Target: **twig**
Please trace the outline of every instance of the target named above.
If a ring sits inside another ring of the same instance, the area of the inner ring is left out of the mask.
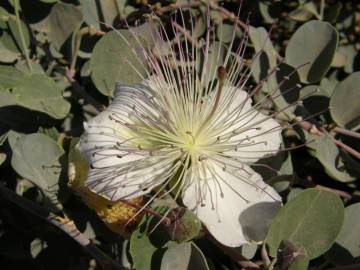
[[[261,248],[261,257],[263,261],[265,267],[268,267],[271,263],[270,259],[266,250],[266,245],[264,240],[262,247]]]
[[[322,190],[334,193],[339,196],[349,200],[352,199],[352,196],[348,193],[344,191],[320,185],[316,185],[313,187],[319,190]]]
[[[360,269],[360,264],[354,264],[352,265],[340,266],[332,268],[327,269],[329,270],[356,270]]]
[[[18,195],[8,188],[1,183],[0,184],[0,195],[5,199],[15,204],[21,208],[36,216],[41,219],[47,221],[61,230],[82,246],[90,255],[97,259],[104,269],[124,270],[126,268],[123,267],[110,257],[102,251],[95,245],[84,235],[77,229],[73,221],[53,214],[46,209],[39,205],[25,198]]]
[[[227,255],[243,269],[250,270],[256,270],[260,269],[260,266],[251,261],[248,260],[241,255],[236,249],[229,247],[223,245],[219,242],[205,229],[206,235],[209,239]]]
[[[360,152],[357,151],[349,146],[338,140],[337,140],[332,136],[330,136],[331,138],[337,146],[341,147],[341,148],[355,157],[360,160]]]
[[[211,0],[208,1],[208,2],[211,8],[212,8],[221,12],[221,15],[225,18],[230,20],[233,22],[235,22],[236,21],[238,25],[242,28],[247,31],[248,27],[246,23],[242,22],[235,14],[229,11],[225,8],[218,5],[215,1]]]
[[[31,74],[33,71],[31,63],[29,56],[28,48],[26,46],[24,35],[20,19],[19,10],[19,0],[15,0],[14,3],[14,7],[16,19],[16,23],[20,37],[21,45],[23,54],[25,57],[28,68]]]
[[[86,92],[76,80],[71,77],[71,73],[70,70],[66,69],[64,74],[65,78],[70,82],[74,91],[75,92],[80,96],[84,98],[86,102],[94,106],[98,111],[102,111],[104,107],[103,106],[103,105],[98,102],[90,95]]]
[[[302,128],[312,134],[320,136],[324,134],[327,134],[335,144],[336,145],[340,147],[345,151],[349,153],[355,157],[359,159],[360,159],[360,152],[357,151],[349,146],[338,140],[333,137],[335,136],[325,130],[324,128],[318,128],[313,124],[307,121],[299,121],[297,124]]]
[[[92,36],[95,35],[102,35],[106,34],[102,31],[96,29],[95,27],[91,26],[87,26],[82,28],[76,33],[73,52],[72,57],[72,59],[69,70],[69,75],[72,79],[74,77],[76,72],[75,68],[78,55],[80,48],[81,43],[83,36],[88,34]]]
[[[165,216],[165,217],[149,208],[144,208],[143,211],[151,215],[152,215],[157,218],[164,221],[164,225],[167,226],[168,226],[172,223],[171,222],[170,218],[169,218]],[[139,206],[126,200],[119,199],[121,200],[118,200],[124,204],[125,204],[138,210],[140,210],[143,208]]]
[[[189,43],[194,44],[195,47],[198,47],[198,45],[197,41],[193,39],[191,35],[182,27],[177,23],[174,21],[173,20],[172,24],[174,27],[175,28],[184,35],[186,39],[187,39]]]
[[[176,3],[160,8],[155,12],[160,13],[164,13],[175,10],[180,9],[190,8],[193,7],[197,7],[201,5],[202,5],[201,1],[192,1],[188,3],[176,4]]]
[[[360,139],[360,133],[352,131],[342,128],[338,127],[336,127],[333,129],[332,130],[340,134],[346,135],[352,137],[359,139]]]

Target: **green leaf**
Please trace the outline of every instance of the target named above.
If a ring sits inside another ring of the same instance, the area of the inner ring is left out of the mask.
[[[163,243],[157,244],[152,242],[152,239],[156,240],[160,240],[162,238],[156,239],[156,236],[158,232],[157,229],[152,235],[148,235],[144,230],[144,224],[133,232],[130,239],[130,252],[133,262],[133,267],[137,270],[146,270],[150,269],[153,262],[153,255],[159,248],[163,247]],[[156,259],[154,255],[154,260]]]
[[[45,75],[41,74],[31,74],[23,77],[19,83],[14,87],[12,92],[16,99],[17,104],[24,107],[34,110],[46,113],[56,119],[61,119],[65,117],[68,113],[70,109],[70,104],[63,98],[61,89],[59,87],[51,78]]]
[[[208,263],[206,258],[202,252],[199,247],[192,242],[191,255],[189,264],[188,269],[189,270],[195,269],[200,270],[210,270]]]
[[[280,244],[277,257],[278,259],[278,265],[280,270],[304,270],[308,269],[309,259],[307,255],[306,251],[302,245],[285,240],[283,240]]]
[[[311,17],[315,16],[314,15],[318,17],[319,15],[317,14],[316,5],[312,2],[310,2],[300,6],[298,8],[294,10],[289,13],[289,17],[294,20],[301,21],[308,21]]]
[[[85,22],[89,25],[95,26],[99,31],[101,28],[101,23],[105,23],[109,25],[112,25],[115,19],[119,15],[119,11],[122,11],[125,5],[126,1],[124,0],[104,0],[100,1],[92,0],[80,0]]]
[[[70,36],[80,25],[82,21],[82,14],[80,10],[77,6],[70,4],[59,2],[53,6],[49,15],[50,31],[49,35],[56,49],[60,49],[64,43]]]
[[[171,239],[178,242],[182,242],[190,240],[198,235],[201,229],[201,223],[194,213],[188,211],[183,208],[176,208],[170,212],[169,217],[173,219],[174,221],[167,229],[170,235]]]
[[[5,89],[10,89],[17,85],[21,82],[25,75],[23,72],[15,68],[10,66],[6,66],[0,65],[0,86],[1,86]]]
[[[271,256],[276,258],[281,241],[287,240],[297,244],[301,244],[305,249],[308,255],[309,259],[315,258],[322,254],[329,249],[335,240],[341,228],[344,216],[344,208],[342,202],[338,196],[329,192],[312,189],[307,189],[288,202],[279,212],[271,224],[266,241],[269,247]]]
[[[11,63],[18,59],[20,55],[19,52],[15,52],[11,50],[8,49],[3,43],[3,39],[7,39],[6,35],[9,35],[4,32],[3,33],[0,37],[0,62],[7,63]],[[5,38],[4,36],[5,34]]]
[[[17,46],[22,49],[22,45],[21,38],[16,21],[17,20],[12,19],[8,21],[9,28],[12,34],[15,39]],[[24,37],[25,45],[28,48],[30,45],[30,37],[28,29],[26,25],[23,21],[20,20],[20,24],[22,29],[23,37]],[[25,53],[24,51],[23,53]]]
[[[30,250],[32,258],[35,258],[48,246],[46,242],[39,238],[36,238],[31,242],[30,246]]]
[[[7,157],[6,153],[1,153],[0,151],[0,165],[5,161]]]
[[[101,93],[107,96],[112,96],[115,87],[115,83],[118,81],[129,84],[137,83],[141,82],[141,78],[135,69],[145,76],[144,64],[140,55],[142,54],[136,51],[143,50],[133,36],[128,30],[119,30],[119,33],[113,31],[106,34],[98,41],[94,48],[90,63],[91,77],[95,85]],[[119,34],[120,33],[127,40],[129,44],[129,46]]]
[[[276,51],[271,41],[268,33],[265,28],[261,27],[255,28],[250,26],[249,33],[250,38],[253,45],[256,53],[260,53],[254,60],[251,66],[252,74],[257,82],[259,82],[264,79],[267,75],[269,71],[277,65],[276,60]],[[276,87],[276,82],[273,75],[271,78],[265,81],[263,87],[263,91],[268,92]]]
[[[308,149],[310,149],[310,153],[317,158],[324,167],[327,173],[333,178],[339,181],[344,182],[350,182],[355,180],[355,178],[347,173],[344,168],[344,164],[342,159],[338,148],[327,134],[320,136],[308,134],[307,136],[307,140],[313,140],[313,142],[307,144]]]
[[[57,145],[56,142],[45,135],[36,133],[28,135],[21,135],[11,132],[9,135],[9,141],[12,151],[11,165],[18,174],[34,183],[43,190],[51,192],[51,191],[56,190],[62,166],[59,160],[64,155],[64,150]]]
[[[302,82],[314,83],[320,80],[326,73],[330,67],[338,44],[338,34],[335,28],[328,23],[320,21],[313,20],[302,25],[293,35],[290,40],[285,52],[286,63],[296,68],[302,65],[307,64],[298,70],[299,75]]]
[[[343,225],[341,230],[334,244],[331,249],[327,252],[326,257],[331,261],[337,264],[347,264],[356,262],[360,262],[360,230],[354,229],[360,227],[360,203],[356,203],[349,206],[345,208],[345,216]]]
[[[4,8],[0,6],[0,29],[5,29],[7,28],[6,21],[8,21],[10,16],[6,9],[4,9]]]
[[[267,23],[272,24],[276,22],[278,17],[280,16],[281,8],[280,4],[276,2],[272,1],[259,1],[259,10],[261,14],[264,19],[264,22]]]
[[[218,39],[225,43],[230,42],[234,36],[234,38],[241,36],[241,34],[242,34],[240,29],[238,26],[234,26],[234,24],[231,24],[223,23],[217,27],[217,35]],[[235,31],[235,36],[234,34]]]
[[[186,242],[184,243],[171,245],[166,251],[164,254],[161,264],[160,270],[187,270],[190,261],[191,251],[191,244],[190,242]]]
[[[249,243],[242,245],[239,249],[239,251],[242,256],[248,260],[251,260],[255,255],[258,247],[256,243]]]
[[[360,82],[360,72],[355,72],[339,83],[335,88],[332,96],[330,100],[330,112],[333,119],[338,125],[351,129],[358,129],[360,126],[360,108],[359,104],[360,98],[360,92],[359,88]]]

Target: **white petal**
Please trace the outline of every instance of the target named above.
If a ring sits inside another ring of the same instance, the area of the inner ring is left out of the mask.
[[[230,94],[234,92],[233,98],[227,101],[225,96],[219,108],[223,107],[223,112],[219,112],[219,116],[218,123],[222,124],[223,130],[218,135],[220,138],[220,144],[223,140],[228,147],[224,154],[237,158],[239,161],[252,163],[265,156],[270,155],[274,155],[280,148],[282,141],[280,125],[272,118],[263,114],[252,107],[252,102],[245,91],[232,87],[224,88],[224,91]]]
[[[194,175],[193,180],[184,190],[183,197],[183,201],[186,206],[193,211],[206,226],[212,235],[221,243],[227,246],[234,247],[240,246],[251,241],[258,241],[263,240],[271,220],[281,205],[281,198],[274,189],[263,182],[260,175],[247,166],[242,170],[236,172],[225,171],[218,165],[213,162],[208,162],[206,176],[202,174],[202,179]]]
[[[174,161],[164,156],[151,155],[147,149],[146,151],[147,142],[135,134],[126,124],[133,124],[135,120],[131,116],[134,105],[141,110],[148,110],[145,108],[147,100],[144,92],[138,88],[124,87],[123,87],[115,93],[115,98],[110,106],[104,111],[84,125],[85,131],[77,145],[77,149],[86,157],[90,166],[87,179],[85,185],[98,194],[113,200],[124,199],[129,199],[140,196],[149,192],[155,187],[163,183],[173,172],[171,169]]]

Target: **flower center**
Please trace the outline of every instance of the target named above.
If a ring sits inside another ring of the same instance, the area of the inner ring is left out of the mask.
[[[195,138],[190,131],[187,131],[184,140],[185,150],[190,153],[194,155],[197,149],[197,146]]]

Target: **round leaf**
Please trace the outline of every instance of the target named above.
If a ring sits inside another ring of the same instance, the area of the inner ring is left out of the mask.
[[[173,245],[167,249],[167,250],[164,254],[161,264],[161,266],[160,270],[187,270],[190,259],[191,253],[191,243],[187,242],[179,244],[177,244]]]
[[[130,240],[130,247],[129,251],[131,255],[133,261],[133,265],[134,269],[141,270],[146,270],[151,269],[152,261],[154,253],[158,250],[157,246],[151,241],[150,236],[147,232],[144,231],[144,226],[140,226],[139,228],[132,233]],[[153,232],[157,234],[157,231]],[[157,236],[151,235],[151,236],[155,237]]]
[[[50,25],[50,36],[53,43],[56,49],[60,49],[63,44],[70,36],[80,25],[82,21],[82,14],[79,8],[73,5],[59,2],[55,4],[51,10],[49,17]]]
[[[345,264],[353,262],[355,259],[358,263],[360,260],[360,231],[353,228],[360,228],[360,203],[356,203],[349,206],[345,208],[345,214],[344,223],[335,243],[332,247],[327,254],[327,257],[333,262],[337,264]]]
[[[108,96],[112,96],[113,91],[115,87],[115,83],[119,81],[130,84],[139,83],[142,79],[137,72],[144,76],[145,75],[144,64],[140,56],[139,50],[144,50],[128,30],[120,30],[119,33],[114,31],[108,33],[100,39],[94,48],[90,64],[91,76],[96,86],[101,93]],[[123,39],[120,35],[121,35],[125,38]],[[126,43],[124,39],[128,41]]]
[[[309,260],[307,256],[306,251],[302,245],[293,243],[289,241],[285,240],[281,242],[280,247],[278,251],[278,265],[280,270],[304,270],[308,269],[308,266]]]
[[[176,208],[171,212],[169,216],[175,220],[167,229],[170,235],[171,239],[178,242],[182,242],[187,241],[197,236],[201,229],[201,223],[194,213],[187,211],[183,208]]]
[[[360,126],[360,108],[359,104],[360,98],[360,91],[359,87],[360,83],[360,72],[355,72],[339,83],[335,88],[332,96],[330,100],[330,109],[331,115],[334,120],[338,125],[356,129]]]
[[[338,34],[335,28],[328,23],[314,20],[306,23],[299,28],[298,29],[291,38],[286,49],[286,60],[288,64],[294,67],[297,67],[309,63],[298,70],[301,81],[311,83],[317,82],[323,77],[330,67],[338,44]]]
[[[6,66],[0,65],[0,86],[1,86],[5,89],[10,89],[20,83],[24,76],[24,73],[21,71],[10,66]]]
[[[326,135],[319,136],[308,134],[307,137],[308,140],[314,140],[306,146],[309,148],[311,154],[317,158],[324,167],[326,172],[333,178],[341,182],[350,182],[355,180],[355,177],[352,176],[345,171],[340,169],[345,165],[341,157],[338,147],[334,143],[330,137]]]
[[[193,243],[192,242],[191,255],[188,269],[206,270],[210,270],[208,263],[205,256],[204,255],[198,246],[197,246]]]
[[[1,35],[0,38],[0,62],[8,63],[12,63],[13,62],[18,58],[19,58],[19,53],[15,52],[12,51],[5,47],[3,43],[2,44],[3,35]]]
[[[95,26],[97,29],[101,29],[102,22],[111,25],[120,12],[118,11],[123,9],[126,1],[122,0],[104,0],[100,1],[92,0],[80,0],[82,8],[82,13],[84,14],[84,18],[85,22],[89,25]]]
[[[9,141],[12,151],[11,165],[18,174],[34,183],[42,189],[49,191],[54,189],[54,186],[57,186],[61,169],[61,165],[59,161],[60,157],[65,153],[56,143],[46,135],[36,133],[34,134],[9,136]]]
[[[34,110],[46,113],[56,119],[61,119],[66,116],[70,109],[70,104],[63,98],[61,90],[57,84],[50,78],[45,75],[41,74],[31,74],[33,75],[24,76],[20,83],[16,85],[13,89],[13,94],[16,98],[18,105]]]
[[[270,249],[270,256],[276,257],[281,241],[286,240],[302,245],[305,249],[309,258],[312,259],[317,257],[329,249],[335,240],[341,228],[344,216],[344,208],[341,200],[334,194],[329,192],[312,189],[307,189],[288,202],[279,212],[273,221],[267,237],[267,243]]]

